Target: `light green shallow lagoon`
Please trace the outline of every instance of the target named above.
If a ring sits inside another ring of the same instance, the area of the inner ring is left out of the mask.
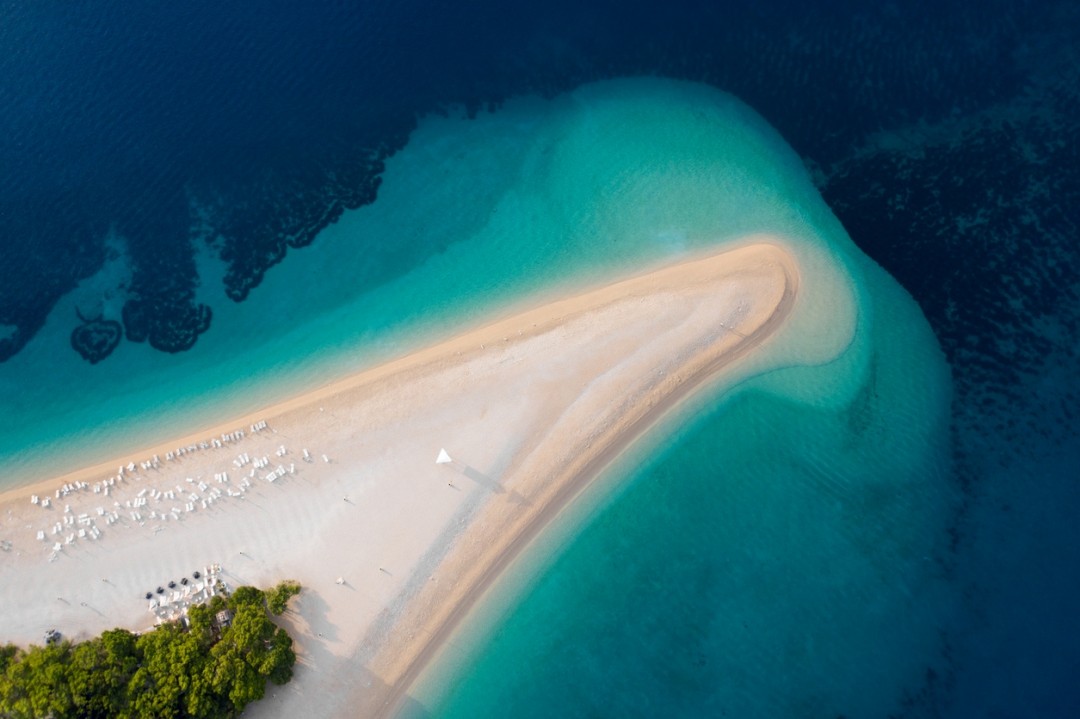
[[[725,383],[712,387],[655,430],[575,506],[473,615],[409,696],[408,714],[436,716],[886,716],[939,660],[938,629],[952,602],[939,559],[950,500],[946,486],[949,378],[936,342],[911,298],[855,248],[812,186],[798,159],[759,117],[728,96],[706,87],[653,78],[590,85],[552,100],[520,99],[487,116],[427,119],[388,164],[378,200],[324,231],[312,247],[292,253],[241,306],[217,302],[212,328],[191,352],[169,357],[126,342],[103,364],[92,368],[69,351],[62,321],[51,321],[25,350],[0,368],[0,457],[7,482],[17,482],[86,463],[266,404],[429,342],[520,301],[702,252],[749,234],[773,233],[790,242],[805,278],[798,306],[784,331]],[[56,307],[54,320],[87,305],[118,314],[125,271],[123,238],[117,238],[117,260]],[[209,248],[203,263],[202,297],[219,297],[221,265]]]

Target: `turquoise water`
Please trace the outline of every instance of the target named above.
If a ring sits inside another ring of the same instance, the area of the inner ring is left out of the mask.
[[[38,476],[234,411],[245,410],[403,350],[504,300],[588,276],[719,240],[662,220],[671,199],[642,188],[622,225],[608,212],[590,238],[569,233],[516,178],[558,169],[564,185],[548,193],[560,207],[597,157],[621,153],[603,134],[576,145],[580,166],[539,162],[561,112],[566,137],[578,102],[514,100],[471,123],[427,118],[411,139],[414,116],[459,100],[477,107],[532,91],[562,92],[587,79],[642,73],[693,78],[730,91],[763,115],[814,169],[815,184],[858,246],[888,270],[919,301],[948,357],[954,376],[952,484],[964,497],[951,531],[954,584],[963,587],[964,611],[946,630],[950,666],[905,716],[1080,716],[1080,612],[1080,559],[1077,407],[1080,403],[1080,219],[1080,4],[1063,0],[862,4],[793,2],[731,3],[692,1],[395,3],[64,3],[15,0],[5,3],[0,31],[0,158],[0,486]],[[199,297],[190,300],[189,197],[213,205],[205,224],[222,229],[241,256],[229,268],[245,281],[280,260],[280,237],[321,226],[325,211],[369,199],[371,148],[396,151],[375,211],[353,213],[309,247],[291,248],[240,308],[224,295],[214,252],[205,252]],[[190,353],[174,357],[127,340],[91,369],[69,347],[70,331],[97,314],[119,331],[126,302],[143,303],[163,323],[191,326],[184,309],[205,303],[215,316]],[[511,207],[511,191],[535,209],[513,234],[478,242],[494,206]],[[120,234],[109,270],[77,287],[38,335],[38,322],[54,301],[100,265],[101,236],[110,228]],[[635,147],[636,166],[591,183],[598,196],[659,167]],[[708,158],[683,152],[677,165],[703,168],[686,182],[694,210]],[[620,137],[635,143],[663,136],[663,128],[638,133],[628,123]],[[606,231],[633,221],[642,233],[612,239]],[[8,357],[33,335],[33,362]],[[668,441],[689,428],[677,425],[661,432]],[[576,198],[567,216],[586,216]]]
[[[582,186],[593,184],[598,207],[621,207],[621,211],[588,215],[598,238],[668,225],[670,237],[726,236],[757,231],[775,232],[791,241],[803,275],[799,305],[784,332],[735,377],[720,382],[647,441],[652,453],[623,463],[531,552],[456,633],[412,693],[405,715],[460,717],[533,716],[885,716],[910,706],[944,667],[941,632],[953,609],[954,593],[945,579],[946,523],[954,503],[947,487],[950,379],[937,343],[913,301],[891,278],[852,248],[776,135],[724,97],[690,92],[677,97],[610,98],[586,107],[559,143],[576,158],[575,171],[560,174],[573,208]]]
[[[686,200],[685,189],[714,181],[702,171],[695,138],[676,131],[657,138],[653,130],[668,118],[661,115],[594,134],[579,94],[546,102],[525,98],[480,119],[434,118],[422,123],[405,149],[389,160],[377,203],[349,213],[266,277],[250,306],[220,301],[222,268],[211,236],[201,252],[199,299],[214,300],[214,325],[191,351],[169,356],[137,344],[124,342],[106,362],[90,366],[69,349],[69,319],[75,312],[117,314],[128,267],[123,236],[113,238],[114,259],[58,303],[46,325],[21,353],[0,366],[0,461],[6,469],[2,484],[15,484],[109,458],[134,445],[145,444],[260,407],[448,334],[521,298],[553,292],[593,277],[614,277],[716,242],[720,235],[755,229],[754,222],[716,222],[708,208]],[[718,208],[735,217],[740,194],[715,186]],[[704,88],[649,82],[654,93],[712,93]],[[648,149],[649,156],[624,151],[637,145]],[[614,176],[619,184],[597,187],[596,182]],[[591,163],[580,163],[583,152],[593,153]]]
[[[647,80],[612,84],[547,101],[525,98],[475,120],[455,117],[426,120],[388,164],[377,203],[346,214],[313,244],[267,274],[250,307],[220,301],[222,268],[212,236],[201,247],[199,300],[215,301],[213,326],[189,352],[166,356],[144,345],[124,342],[105,363],[90,366],[69,349],[69,318],[77,312],[117,314],[128,267],[123,236],[113,238],[113,260],[60,301],[42,330],[18,355],[0,366],[0,458],[6,472],[0,483],[15,484],[107,459],[125,450],[261,407],[454,332],[525,297],[541,296],[595,277],[612,278],[719,243],[723,238],[768,227],[795,233],[805,224],[782,200],[789,175],[776,167],[799,162],[794,155],[756,162],[767,143],[751,132],[738,147],[747,167],[762,175],[752,187],[709,170],[735,143],[710,149],[711,118],[696,114],[711,103],[760,122],[738,104],[703,86]],[[596,125],[592,107],[603,98],[623,103],[619,122]],[[776,206],[765,226],[761,212],[746,212],[751,203]]]
[[[947,450],[941,402],[949,383],[926,330],[899,292],[879,276],[887,291],[876,293],[882,325],[875,333],[875,367],[850,404],[838,409],[814,407],[750,387],[691,418],[637,469],[630,470],[613,499],[598,506],[552,560],[540,558],[519,582],[515,606],[489,607],[448,650],[412,714],[445,717],[704,717],[887,716],[921,691],[928,671],[943,672],[939,634],[955,600],[944,578]]]
[[[378,202],[350,213],[266,276],[253,303],[219,306],[210,329],[190,352],[165,356],[129,342],[93,369],[68,350],[64,318],[85,305],[111,301],[106,289],[125,273],[124,238],[117,237],[114,262],[59,303],[49,324],[19,355],[0,366],[0,394],[13,411],[0,418],[0,457],[9,483],[107,458],[124,448],[257,408],[453,332],[479,319],[592,279],[616,277],[764,231],[782,237],[802,272],[799,301],[782,331],[743,365],[647,438],[648,457],[616,468],[478,610],[415,689],[412,709],[440,716],[777,716],[886,715],[920,686],[940,654],[939,628],[952,600],[940,577],[939,550],[950,499],[944,488],[949,380],[937,345],[913,302],[889,277],[859,254],[808,180],[798,159],[760,118],[727,95],[700,85],[643,79],[603,83],[549,100],[522,98],[474,120],[454,117],[427,119],[388,164]],[[221,268],[210,237],[200,267],[203,294],[217,292]]]

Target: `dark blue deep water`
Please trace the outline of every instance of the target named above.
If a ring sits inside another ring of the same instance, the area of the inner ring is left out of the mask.
[[[459,104],[474,112],[524,92],[554,94],[589,80],[633,74],[656,74],[710,83],[741,98],[765,117],[803,157],[825,199],[858,245],[915,296],[945,351],[954,376],[952,484],[961,499],[950,527],[949,577],[961,589],[963,608],[942,632],[941,654],[890,715],[929,717],[1080,717],[1080,618],[1075,600],[1080,587],[1080,431],[1080,8],[1069,2],[752,3],[596,1],[425,3],[409,1],[214,4],[0,0],[0,380],[0,413],[16,391],[3,369],[43,327],[57,301],[118,252],[109,235],[122,235],[130,273],[103,300],[53,320],[71,333],[71,351],[103,366],[122,343],[147,343],[163,356],[191,350],[214,324],[215,305],[197,295],[197,255],[208,246],[226,264],[220,301],[259,311],[261,278],[305,245],[345,210],[377,201],[382,162],[405,144],[418,116]],[[383,283],[446,248],[372,237],[355,249],[371,259],[364,283]],[[656,701],[686,716],[712,716],[714,706],[690,663],[668,675],[650,676],[645,690],[686,701]],[[557,716],[571,692],[528,697],[535,716]],[[633,626],[605,616],[598,653],[628,644],[616,628]],[[581,663],[558,674],[587,676],[596,656],[574,651],[558,660]],[[654,472],[668,472],[687,445],[662,457]],[[641,669],[632,653],[624,652],[627,676]],[[689,624],[665,629],[677,635],[693,631]]]

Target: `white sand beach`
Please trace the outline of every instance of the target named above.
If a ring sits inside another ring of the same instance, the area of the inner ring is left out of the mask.
[[[580,490],[649,427],[702,384],[716,380],[775,333],[797,302],[799,272],[779,238],[753,237],[737,249],[686,261],[516,313],[294,399],[108,463],[0,494],[0,641],[37,644],[51,627],[76,640],[115,626],[142,631],[155,622],[144,595],[216,562],[226,583],[266,586],[290,577],[305,586],[284,620],[297,642],[296,678],[247,711],[251,716],[389,716],[435,649],[505,567]],[[443,447],[453,461],[434,463]]]

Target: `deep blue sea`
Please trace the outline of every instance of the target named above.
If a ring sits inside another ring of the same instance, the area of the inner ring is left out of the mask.
[[[521,171],[531,131],[528,95],[551,99],[586,82],[646,74],[704,83],[735,95],[762,115],[798,153],[825,201],[858,247],[912,294],[944,352],[952,377],[951,415],[940,437],[949,459],[933,481],[951,501],[932,564],[956,605],[917,626],[933,643],[906,641],[882,622],[876,651],[846,633],[840,601],[874,605],[865,585],[830,601],[822,530],[845,520],[796,476],[854,482],[861,468],[816,455],[808,440],[841,422],[762,395],[701,411],[660,439],[640,463],[615,469],[620,487],[519,589],[431,715],[468,716],[833,716],[928,717],[1080,717],[1080,619],[1075,598],[1080,586],[1080,421],[1080,8],[1069,2],[758,3],[742,5],[690,1],[474,2],[155,3],[0,1],[0,482],[10,484],[111,454],[110,448],[269,401],[267,386],[286,393],[404,350],[439,323],[467,321],[485,309],[566,280],[626,268],[669,251],[524,232],[508,244],[469,241],[496,221],[502,175]],[[844,680],[843,666],[872,664],[895,693]],[[773,689],[819,683],[822,693],[797,706],[772,702]],[[763,435],[787,437],[787,453],[772,457],[760,443]],[[876,531],[846,516],[853,543]],[[588,569],[613,556],[626,559],[599,576]],[[501,125],[484,119],[503,106],[513,110]],[[717,453],[718,436],[742,440]]]

